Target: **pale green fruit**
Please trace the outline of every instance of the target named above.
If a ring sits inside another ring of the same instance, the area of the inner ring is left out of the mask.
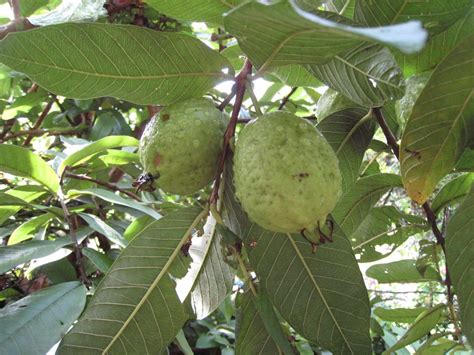
[[[228,119],[224,113],[216,109],[212,101],[202,98],[189,100],[171,105],[161,110],[159,114],[148,124],[141,138],[139,148],[140,160],[146,172],[152,174],[155,178],[155,185],[167,192],[184,195],[193,193],[204,187],[212,181],[216,172],[219,156],[222,150],[223,136]]]
[[[240,133],[235,147],[234,168],[234,181],[237,197],[251,219],[265,229],[277,232],[299,232],[304,229],[314,231],[319,222],[321,226],[325,223],[327,215],[333,210],[341,193],[341,176],[336,155],[329,144],[319,131],[307,121],[292,114],[281,112],[272,112],[264,115],[246,125]]]

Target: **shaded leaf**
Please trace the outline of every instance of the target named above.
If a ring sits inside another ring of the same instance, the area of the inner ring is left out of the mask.
[[[474,284],[474,249],[473,245],[474,221],[473,217],[474,203],[474,187],[452,217],[448,224],[446,242],[446,254],[447,262],[461,311],[461,318],[463,331],[471,344],[474,343],[474,300],[473,296]]]
[[[446,306],[443,303],[432,308],[427,310],[418,316],[418,317],[403,336],[383,354],[388,354],[392,353],[396,350],[410,344],[426,335],[439,321],[441,317],[442,313]]]
[[[103,273],[107,273],[109,270],[113,262],[108,256],[93,249],[86,247],[87,248],[82,248],[82,252],[97,268],[99,270]]]
[[[81,313],[86,301],[86,288],[77,281],[73,281],[45,288],[6,306],[0,310],[0,352],[4,354],[46,354],[51,348],[64,334]]]
[[[343,193],[349,190],[358,178],[361,164],[365,153],[375,131],[375,125],[373,120],[368,120],[364,118],[367,114],[367,110],[360,108],[351,108],[331,114],[318,123],[317,127],[325,137],[337,155],[342,178],[342,189]]]
[[[225,77],[223,69],[231,70],[227,61],[196,38],[178,33],[160,32],[136,26],[101,24],[100,23],[64,23],[21,32],[12,33],[0,43],[0,61],[11,68],[26,74],[35,82],[49,91],[59,95],[80,99],[87,99],[108,96],[119,98],[138,104],[160,104],[165,105],[192,97],[199,97]],[[47,53],[42,48],[48,48]]]
[[[380,283],[414,283],[430,281],[441,281],[441,278],[435,269],[431,269],[432,272],[427,272],[424,277],[416,267],[416,260],[406,259],[383,264],[377,264],[372,266],[367,269],[366,274],[367,276],[375,279]]]
[[[289,65],[281,67],[276,67],[270,71],[272,75],[277,78],[286,85],[294,87],[298,87],[313,86],[313,87],[322,86],[323,84],[313,76],[311,74],[304,66],[300,65]]]
[[[58,170],[59,175],[61,175],[67,167],[72,167],[82,162],[93,155],[107,150],[113,148],[124,147],[128,146],[133,147],[138,147],[138,141],[136,138],[128,136],[109,136],[89,144],[69,155],[61,164]]]
[[[240,46],[260,72],[272,67],[293,64],[322,64],[326,62],[337,54],[360,44],[364,41],[377,41],[396,46],[403,50],[410,52],[418,51],[423,45],[426,35],[417,23],[412,22],[399,27],[373,28],[358,28],[345,25],[338,22],[348,23],[348,20],[335,14],[316,11],[317,15],[298,10],[285,2],[268,5],[255,2],[249,2],[231,11],[224,19],[226,30],[237,37]],[[392,34],[397,31],[396,37]]]
[[[327,85],[348,97],[352,101],[364,107],[377,107],[382,106],[388,101],[392,101],[403,97],[405,87],[403,75],[394,58],[388,49],[378,45],[363,43],[363,44],[337,55],[327,63],[322,65],[308,65],[307,67],[311,73]]]
[[[373,312],[376,316],[385,321],[391,322],[404,323],[413,323],[418,316],[422,313],[428,309],[425,307],[409,308],[397,308],[389,309],[378,307],[373,310]]]
[[[86,213],[77,213],[84,221],[86,221],[90,228],[103,235],[113,243],[118,245],[123,248],[128,244],[126,240],[122,237],[122,235],[98,217],[94,215]]]
[[[416,101],[421,93],[430,77],[430,73],[424,73],[416,75],[410,76],[406,81],[406,88],[405,95],[401,99],[396,102],[395,107],[398,123],[404,128],[411,114]]]
[[[378,201],[390,188],[401,186],[400,176],[393,174],[375,174],[361,178],[356,182],[352,188],[342,195],[332,214],[335,219],[345,234],[351,236],[369,213],[371,209]]]
[[[286,235],[266,231],[253,224],[246,233],[244,240],[247,245],[255,245],[248,250],[251,265],[260,281],[260,286],[265,290],[273,304],[284,319],[299,333],[307,339],[337,354],[371,354],[369,333],[370,313],[369,302],[365,286],[349,242],[336,225],[333,235],[334,242],[325,244],[317,248],[316,253],[312,253],[311,245],[301,235]]]
[[[27,178],[35,181],[46,187],[53,192],[57,192],[59,188],[59,181],[58,177],[52,168],[42,159],[37,155],[25,148],[19,146],[7,144],[0,144],[0,171],[2,171],[13,175]]]
[[[364,24],[370,26],[380,26],[402,22],[415,19],[422,21],[425,28],[433,32],[439,32],[445,29],[464,15],[467,10],[471,7],[471,0],[458,0],[454,2],[442,0],[430,0],[421,2],[417,1],[397,0],[380,0],[376,1],[368,0],[359,0],[356,5],[355,14],[355,19]]]
[[[64,237],[53,241],[49,240],[33,240],[9,246],[0,247],[0,274],[5,272],[19,265],[31,260],[47,256],[53,253],[63,247],[73,244],[72,238]],[[82,238],[80,238],[78,233],[78,239],[83,239],[93,231],[88,228],[82,228]]]
[[[372,208],[367,216],[352,235],[349,238],[359,262],[371,262],[379,260],[388,256],[398,247],[407,240],[407,238],[417,233],[419,233],[428,229],[423,218],[402,213],[393,206],[384,206]]]
[[[444,185],[434,198],[431,206],[434,213],[437,214],[444,208],[447,206],[457,202],[462,198],[466,196],[469,192],[474,183],[474,176],[473,172],[468,174],[464,174],[455,178]]]
[[[474,35],[471,35],[456,48],[434,71],[415,105],[408,121],[401,141],[400,152],[401,170],[403,182],[410,197],[420,204],[424,203],[441,179],[453,169],[474,132],[474,80],[471,74],[474,61],[471,50],[474,46]]]
[[[406,76],[412,75],[412,74],[434,69],[454,48],[468,36],[472,34],[474,30],[474,6],[466,14],[447,30],[431,37],[423,50],[416,54],[412,55],[405,55],[399,52],[395,52],[395,56]]]
[[[180,249],[190,236],[194,228],[204,216],[205,212],[198,208],[190,207],[172,213],[155,222],[133,239],[116,260],[97,289],[87,308],[77,323],[61,342],[59,349],[59,354],[75,354],[79,351],[89,352],[118,353],[126,352],[145,353],[152,351],[158,353],[166,349],[168,343],[172,341],[187,319],[188,315],[175,290],[175,265],[181,265]]]
[[[55,215],[51,213],[46,213],[41,215],[34,217],[28,220],[16,228],[12,233],[8,241],[8,245],[16,244],[25,240],[33,238],[35,232],[41,227],[47,223],[52,219],[55,218]]]

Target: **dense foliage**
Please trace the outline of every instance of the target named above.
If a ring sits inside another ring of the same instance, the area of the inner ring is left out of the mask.
[[[160,354],[165,353],[282,354],[328,352],[336,354],[469,354],[474,340],[474,55],[474,1],[427,0],[422,2],[395,0],[288,0],[282,1],[160,0],[0,0],[0,75],[0,354],[44,354],[52,349],[60,354]],[[294,133],[298,125],[271,123],[272,114],[239,145],[239,135],[251,119],[277,111],[316,127],[324,139],[316,145]],[[321,175],[287,206],[278,205],[278,215],[273,204],[288,187],[288,175],[301,182],[308,172],[293,172],[307,160],[308,171]],[[257,219],[271,221],[266,225],[291,225],[302,214],[313,230],[281,234],[259,227]],[[314,221],[307,221],[307,206],[317,206],[320,198],[335,206],[326,220],[326,210]],[[233,162],[235,146],[240,186],[237,195],[258,211],[249,218],[235,194]],[[318,144],[330,149],[331,168],[310,158]],[[140,142],[146,124],[156,117],[162,130]],[[328,178],[336,175],[334,155],[338,158],[341,181]],[[290,139],[292,151],[281,151]],[[215,145],[215,134],[223,145]]]

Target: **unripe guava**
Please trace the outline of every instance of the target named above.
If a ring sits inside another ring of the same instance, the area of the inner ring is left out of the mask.
[[[199,99],[192,99],[171,105],[161,110],[146,127],[140,141],[139,150],[140,159],[145,171],[153,176],[155,185],[167,192],[184,195],[193,193],[204,187],[212,181],[216,172],[219,154],[222,152],[223,136],[228,119],[224,113],[216,109],[212,101],[203,98]]]
[[[309,122],[290,113],[274,112],[263,115],[246,125],[239,134],[235,149],[234,166],[234,181],[237,197],[252,221],[270,231],[287,233],[298,232],[303,230],[314,231],[319,222],[322,228],[328,215],[335,206],[341,193],[341,176],[336,155],[322,134]]]

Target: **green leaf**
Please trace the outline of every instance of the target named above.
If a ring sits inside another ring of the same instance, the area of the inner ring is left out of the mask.
[[[411,236],[429,229],[423,218],[402,213],[396,208],[392,206],[373,207],[370,211],[368,215],[349,238],[359,262],[371,262],[379,260],[388,256]],[[380,248],[383,244],[384,248]]]
[[[41,227],[57,216],[51,213],[46,213],[41,215],[34,217],[28,220],[22,224],[12,232],[8,241],[8,245],[16,244],[33,237],[35,232]]]
[[[336,112],[328,116],[318,123],[317,127],[325,137],[337,155],[342,178],[342,192],[349,191],[358,178],[361,164],[366,151],[375,131],[375,125],[373,120],[368,120],[364,118],[367,114],[367,110],[360,108],[351,108]]]
[[[189,299],[196,319],[203,319],[211,314],[224,300],[232,290],[235,271],[226,263],[224,254],[221,245],[222,236],[216,230],[215,226],[216,222],[213,216],[209,216],[203,228],[204,234],[201,236],[193,236],[189,252],[192,262],[185,277],[177,280],[177,289],[178,295],[182,301],[189,295]]]
[[[474,149],[468,148],[466,148],[462,154],[458,162],[455,167],[456,170],[461,172],[462,171],[467,171],[474,172]]]
[[[431,76],[423,91],[417,100],[407,124],[401,141],[400,152],[401,170],[403,182],[410,197],[420,204],[424,203],[442,178],[453,169],[474,131],[474,89],[472,76],[466,74],[472,71],[474,60],[471,49],[474,45],[474,35],[471,35],[454,49],[448,57],[440,63]]]
[[[152,222],[156,220],[152,217],[148,215],[145,215],[141,217],[134,220],[130,224],[125,230],[123,235],[125,239],[129,242],[144,229],[152,223]]]
[[[29,206],[30,204],[24,200],[15,196],[10,195],[6,193],[0,192],[0,206]]]
[[[403,336],[383,354],[391,354],[396,350],[404,347],[425,336],[438,323],[441,318],[442,312],[446,307],[443,303],[432,308],[427,310],[418,316],[418,317]]]
[[[102,189],[96,188],[88,188],[90,189],[78,190],[68,190],[68,197],[72,197],[80,195],[90,195],[98,197],[103,200],[112,203],[128,207],[137,210],[146,214],[156,219],[160,219],[161,215],[156,211],[152,208],[145,206],[145,205],[130,199],[121,197],[113,192]]]
[[[119,135],[132,135],[132,131],[127,123],[121,113],[115,110],[103,110],[98,112],[89,136],[90,141],[96,141],[100,139],[108,136]]]
[[[471,6],[472,0],[458,0],[454,2],[442,0],[430,0],[421,2],[417,1],[401,0],[380,0],[376,1],[368,0],[358,0],[356,6],[355,19],[361,23],[370,26],[380,26],[398,23],[414,19],[422,21],[425,28],[433,32],[439,32],[445,29],[459,19]]]
[[[435,269],[431,269],[432,272],[426,272],[424,277],[416,267],[416,260],[406,259],[383,264],[377,264],[372,266],[367,269],[366,274],[367,276],[375,279],[380,283],[415,283],[431,281],[441,281],[441,278]]]
[[[93,155],[107,150],[112,148],[125,147],[129,146],[132,147],[138,147],[138,141],[136,138],[128,136],[109,136],[89,144],[69,155],[61,164],[58,170],[59,175],[61,175],[67,167],[72,167],[82,162],[87,158],[89,158]]]
[[[330,87],[345,95],[354,102],[365,107],[377,107],[382,106],[388,101],[392,101],[402,97],[405,90],[403,74],[391,53],[388,49],[381,46],[364,43],[358,46],[336,56],[326,64],[320,65],[308,65],[307,67],[311,73]]]
[[[2,204],[1,201],[10,200],[10,197],[18,197],[17,203],[11,206],[0,206],[0,225],[1,225],[10,217],[14,215],[23,207],[20,206],[25,206],[37,199],[46,194],[46,192],[41,186],[27,185],[22,186],[17,186],[14,188],[6,191],[5,194],[0,197],[0,205]]]
[[[304,66],[300,65],[288,65],[281,67],[277,67],[271,70],[270,72],[273,76],[277,78],[283,83],[289,86],[296,87],[301,87],[310,86],[314,87],[323,86],[323,84],[313,76],[311,74]]]
[[[191,207],[173,212],[152,224],[130,242],[117,259],[98,287],[87,308],[77,323],[62,341],[59,347],[59,354],[75,354],[79,351],[88,352],[92,350],[107,353],[123,353],[127,352],[140,353],[161,353],[174,338],[189,317],[175,290],[176,266],[182,266],[181,248],[187,241],[193,230],[207,212],[195,207]]]
[[[349,49],[366,41],[375,41],[394,46],[404,51],[412,53],[421,49],[426,38],[426,34],[418,22],[412,22],[402,25],[378,28],[368,28],[352,27],[338,22],[346,23],[350,20],[334,14],[322,12],[308,13],[283,1],[272,5],[266,5],[256,2],[249,2],[231,11],[224,19],[226,30],[237,37],[240,46],[260,72],[272,67],[293,64],[323,64],[339,53]]]
[[[444,208],[447,206],[457,202],[462,198],[466,196],[469,192],[474,183],[474,173],[470,173],[468,174],[464,174],[455,178],[444,185],[434,198],[431,206],[434,213],[437,214]]]
[[[156,31],[136,26],[117,25],[94,23],[64,23],[21,32],[12,33],[0,43],[0,61],[11,68],[24,73],[46,90],[59,95],[80,99],[87,99],[108,96],[119,98],[138,104],[159,104],[163,105],[193,97],[200,97],[226,76],[222,70],[226,69],[233,73],[227,60],[195,38],[183,34]]]
[[[22,17],[28,17],[35,13],[36,11],[42,7],[47,5],[49,1],[50,0],[22,0],[20,8],[20,12]]]
[[[187,21],[207,22],[220,25],[223,23],[223,14],[231,9],[241,1],[237,0],[192,0],[184,2],[172,0],[148,0],[147,4],[151,7],[175,19]]]
[[[405,55],[399,52],[395,52],[395,56],[406,76],[412,75],[412,74],[434,69],[454,48],[468,36],[472,34],[474,30],[474,7],[471,7],[465,16],[460,19],[453,25],[449,29],[430,38],[424,49],[420,52],[414,55]]]
[[[254,245],[248,249],[250,265],[256,273],[261,285],[280,314],[296,331],[310,341],[338,354],[370,354],[371,350],[369,334],[370,310],[366,289],[350,244],[336,224],[333,235],[334,242],[321,245],[313,254],[311,244],[300,235],[286,235],[266,231],[253,224],[246,233],[244,240],[246,245]]]
[[[0,171],[2,171],[13,175],[27,178],[35,181],[46,187],[53,192],[56,193],[59,188],[59,181],[58,177],[52,168],[42,159],[37,155],[25,148],[19,146],[7,144],[0,144]]]
[[[87,248],[82,248],[82,252],[97,268],[99,270],[103,273],[107,273],[109,270],[113,262],[108,256],[93,249],[86,247]]]
[[[236,328],[237,331],[235,349],[236,347],[236,355],[257,354],[283,354],[278,345],[269,333],[264,317],[268,319],[267,323],[271,322],[272,326],[278,333],[278,337],[281,341],[286,346],[286,350],[285,354],[293,354],[292,349],[281,328],[280,323],[273,309],[273,307],[267,297],[259,300],[248,290],[241,298],[241,304],[238,312]],[[258,304],[264,302],[267,314],[263,314],[264,308]]]
[[[81,313],[86,301],[86,288],[77,281],[73,281],[42,289],[16,302],[11,303],[0,310],[0,344],[0,353],[7,354],[46,354],[52,347],[64,334]]]
[[[86,213],[78,213],[79,216],[86,221],[89,226],[90,227],[97,232],[103,235],[113,243],[118,245],[123,248],[128,244],[126,240],[122,237],[122,235],[103,221],[98,217],[94,215]]]
[[[473,245],[474,221],[473,217],[474,201],[474,187],[448,223],[446,242],[446,258],[454,288],[457,295],[461,311],[461,318],[463,331],[469,340],[471,344],[474,343],[474,298],[472,297],[474,288],[474,249]]]
[[[422,313],[428,309],[425,307],[409,308],[399,308],[389,309],[378,307],[373,310],[373,312],[376,316],[385,321],[391,322],[404,323],[413,323],[418,316]]]
[[[356,230],[369,213],[371,209],[388,190],[395,187],[401,186],[400,176],[393,174],[376,174],[365,177],[359,179],[350,190],[343,194],[335,208],[332,214],[339,225],[346,235],[351,236]]]
[[[182,351],[183,351],[184,355],[194,355],[194,353],[192,349],[187,340],[183,330],[181,329],[178,333],[175,340],[176,343]]]
[[[47,256],[66,246],[73,244],[72,238],[64,237],[53,241],[49,240],[33,240],[9,246],[0,247],[0,274],[4,273],[17,266],[31,260]],[[82,238],[80,238],[78,234],[78,239],[83,239],[93,231],[88,228],[82,228]]]

